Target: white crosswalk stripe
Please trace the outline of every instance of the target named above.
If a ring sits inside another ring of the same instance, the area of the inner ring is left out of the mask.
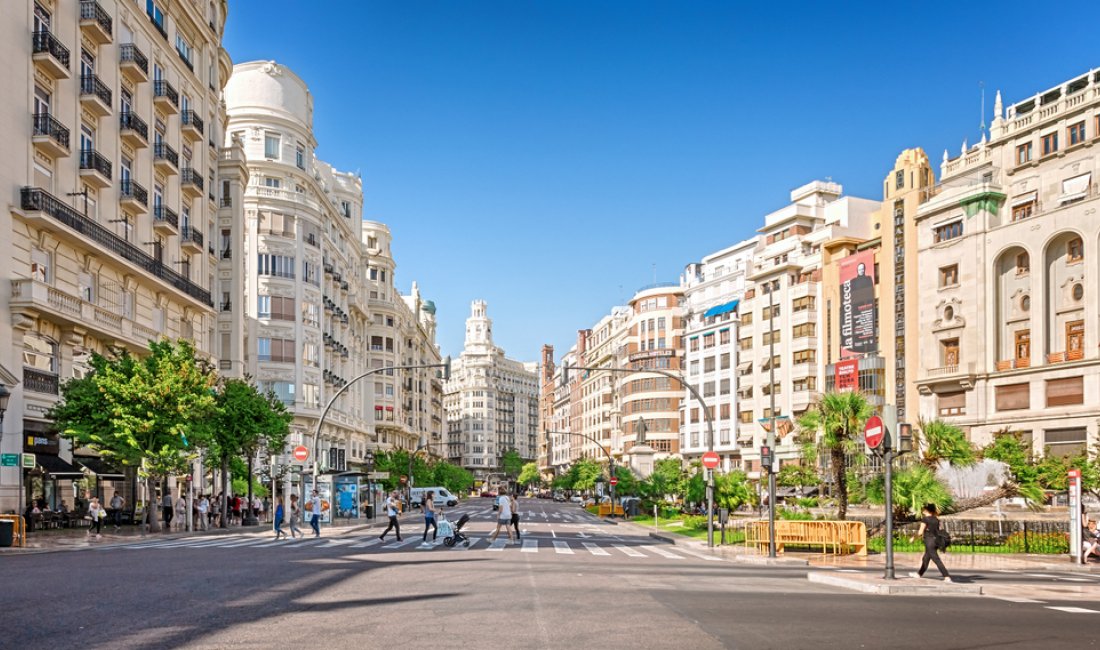
[[[1076,607],[1050,606],[1046,606],[1047,609],[1069,613],[1094,614],[1100,614],[1100,611]]]
[[[561,541],[554,541],[553,544],[557,553],[560,554],[568,554],[573,555],[573,550],[569,546],[567,542]]]
[[[647,557],[645,554],[641,553],[630,547],[624,545],[618,544],[614,544],[613,547],[630,557]]]
[[[684,559],[683,557],[670,552],[658,546],[650,545],[646,545],[642,547],[649,551],[657,554],[668,559]]]
[[[353,544],[348,548],[364,548],[374,546],[382,543],[382,541],[375,537],[373,538],[369,538],[359,542]]]
[[[593,555],[600,556],[608,556],[610,555],[607,551],[593,543],[585,542],[581,544]]]
[[[720,562],[724,560],[719,557],[700,552],[689,550],[682,548],[677,548],[678,551],[697,558],[708,561],[716,561]]]
[[[383,548],[390,549],[398,549],[413,543],[413,540],[409,539],[404,539],[404,540],[385,545]]]
[[[527,553],[537,553],[539,549],[539,545],[537,540],[527,539],[522,541],[523,543],[521,551]]]
[[[488,551],[494,551],[498,552],[503,550],[507,542],[504,540],[498,538],[498,539],[491,542],[489,547],[484,550]]]

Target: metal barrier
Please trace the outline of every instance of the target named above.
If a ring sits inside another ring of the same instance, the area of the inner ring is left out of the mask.
[[[13,545],[17,544],[21,547],[25,547],[26,541],[26,526],[24,517],[21,515],[0,515],[0,520],[9,520],[13,522]]]
[[[799,546],[820,547],[823,554],[830,552],[835,555],[854,552],[859,555],[867,555],[867,526],[861,522],[842,521],[775,521],[776,551],[782,553],[787,545]],[[759,552],[766,552],[770,543],[768,520],[746,522],[745,531],[745,545],[754,548]]]
[[[612,508],[611,504],[599,504],[598,516],[602,517],[615,515],[620,516],[624,516],[624,511],[622,505],[615,505],[614,509],[614,513],[612,513]]]

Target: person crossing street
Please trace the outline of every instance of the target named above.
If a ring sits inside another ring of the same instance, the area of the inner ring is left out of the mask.
[[[497,501],[498,510],[496,527],[490,539],[495,542],[502,527],[508,533],[509,540],[513,545],[519,542],[513,538],[512,531],[512,498],[508,493],[503,493],[498,496]]]
[[[310,519],[310,524],[316,538],[320,536],[320,529],[319,525],[320,521],[322,506],[322,501],[317,490],[313,490],[310,505],[311,518]]]
[[[400,511],[397,491],[395,491],[387,498],[385,506],[387,515],[389,520],[389,524],[385,531],[378,538],[384,542],[386,536],[392,528],[395,532],[398,541],[402,541],[398,517]]]

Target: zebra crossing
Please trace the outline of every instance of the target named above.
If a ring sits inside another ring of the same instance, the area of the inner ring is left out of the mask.
[[[531,554],[548,553],[555,557],[627,558],[637,560],[668,560],[679,561],[690,559],[724,562],[722,558],[680,547],[667,547],[657,544],[629,544],[620,539],[523,537],[520,544],[511,544],[506,538],[490,539],[486,536],[469,536],[469,545],[444,546],[442,537],[425,543],[417,536],[408,536],[399,541],[394,538],[381,540],[377,537],[352,536],[340,538],[310,537],[285,540],[274,540],[268,535],[220,535],[213,538],[189,538],[166,540],[148,540],[108,546],[97,547],[95,551],[126,550],[159,550],[180,551],[196,549],[238,549],[244,551],[258,551],[270,549],[309,550],[338,549],[344,552],[381,554],[406,552],[421,553],[514,553]]]

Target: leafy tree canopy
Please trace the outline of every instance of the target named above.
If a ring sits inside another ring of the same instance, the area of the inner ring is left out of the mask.
[[[504,472],[509,478],[514,479],[519,476],[523,468],[524,461],[516,449],[509,449],[501,456],[501,465]]]
[[[523,466],[518,476],[517,482],[522,485],[538,484],[541,479],[538,469],[537,463],[531,462],[523,465]]]
[[[817,403],[803,414],[797,422],[802,431],[821,431],[822,441],[830,456],[830,463],[833,474],[833,488],[838,507],[837,518],[843,521],[846,517],[848,501],[845,460],[845,455],[857,451],[859,437],[867,420],[873,414],[873,409],[866,397],[860,391],[834,391],[823,394]]]

